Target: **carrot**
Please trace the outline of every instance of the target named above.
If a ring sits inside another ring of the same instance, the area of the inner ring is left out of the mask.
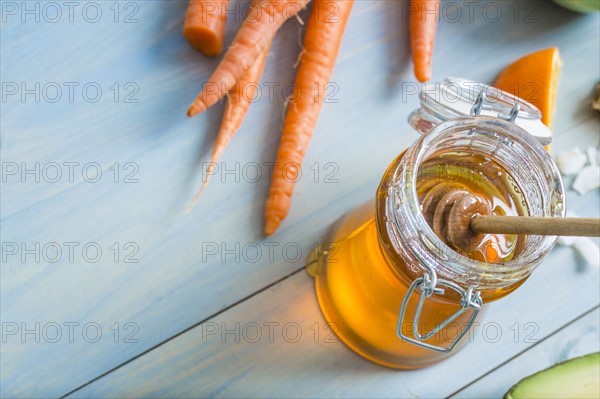
[[[187,113],[190,117],[202,112],[220,100],[244,75],[258,57],[270,43],[279,27],[290,17],[295,15],[308,4],[309,0],[253,0],[247,16],[230,47],[221,62],[207,82],[201,92],[189,108]]]
[[[440,0],[411,0],[410,32],[411,48],[415,76],[421,82],[427,82],[431,77],[431,62],[438,20]]]
[[[326,94],[326,88],[332,73],[339,50],[344,31],[354,0],[315,0],[306,31],[304,42],[304,49],[301,55],[292,98],[285,118],[282,135],[273,172],[271,185],[265,209],[265,235],[269,236],[275,231],[287,214],[290,206],[294,183],[298,180],[301,164],[310,140]],[[318,89],[314,90],[317,83]]]
[[[239,128],[245,116],[254,97],[263,72],[270,46],[270,42],[265,49],[240,81],[235,84],[228,96],[220,129],[218,133],[207,169],[207,174],[200,188],[186,212],[189,213],[194,206],[203,191],[207,185],[216,163]]]
[[[226,17],[226,9],[229,0],[189,0],[184,22],[183,33],[190,44],[195,48],[208,56],[216,56],[222,52],[224,38]]]

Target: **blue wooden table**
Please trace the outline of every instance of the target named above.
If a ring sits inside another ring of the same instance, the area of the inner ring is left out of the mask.
[[[411,71],[405,1],[356,1],[332,80],[336,89],[323,110],[296,189],[291,212],[276,235],[265,240],[261,235],[264,203],[267,195],[269,162],[274,161],[282,120],[282,110],[293,79],[302,28],[296,19],[288,21],[279,32],[269,55],[260,95],[220,163],[220,169],[190,216],[183,213],[203,179],[203,167],[220,123],[223,104],[191,120],[184,111],[220,60],[206,58],[189,47],[181,33],[186,0],[49,2],[2,0],[1,45],[1,285],[1,397],[7,397],[434,397],[498,397],[523,376],[574,356],[599,350],[599,272],[583,265],[570,248],[558,248],[523,286],[507,298],[492,304],[470,346],[445,362],[424,370],[401,372],[376,366],[351,352],[332,335],[320,313],[310,277],[302,271],[306,255],[333,220],[370,197],[388,163],[418,137],[406,124],[407,114],[418,106],[417,87]],[[434,57],[434,80],[457,75],[488,82],[512,60],[537,49],[558,45],[564,59],[556,114],[554,151],[599,145],[599,118],[587,105],[600,75],[600,15],[578,15],[549,2],[521,1],[483,2],[469,6],[462,2],[445,2]],[[583,197],[569,190],[567,205],[581,216],[599,217],[600,197],[597,190]],[[246,1],[229,16],[226,39],[229,44],[240,23]]]

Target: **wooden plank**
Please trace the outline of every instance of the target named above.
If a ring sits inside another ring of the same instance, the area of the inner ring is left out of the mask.
[[[457,398],[463,398],[502,397],[512,386],[523,378],[558,363],[580,356],[599,351],[600,347],[600,311],[596,309],[572,323],[539,344],[518,356],[491,373],[476,381],[451,397]]]
[[[64,254],[54,263],[19,252],[2,261],[0,289],[2,327],[18,325],[20,332],[7,336],[0,349],[2,376],[1,396],[60,396],[301,267],[304,258],[292,252],[299,247],[304,255],[333,220],[371,196],[385,166],[418,136],[404,123],[407,114],[419,105],[411,70],[402,1],[356,2],[332,81],[338,85],[337,101],[324,107],[288,219],[275,237],[265,241],[261,235],[262,213],[269,180],[228,176],[225,184],[215,178],[191,216],[183,217],[183,212],[201,180],[201,162],[219,124],[222,107],[188,121],[183,111],[219,60],[202,57],[187,46],[180,32],[185,5],[183,1],[138,1],[129,9],[121,8],[117,23],[110,2],[99,2],[104,16],[95,24],[76,14],[72,24],[65,9],[61,20],[55,23],[6,15],[1,34],[3,82],[34,84],[77,82],[79,87],[96,82],[105,93],[97,103],[84,100],[80,91],[71,103],[66,94],[56,103],[15,95],[2,102],[0,151],[3,165],[47,166],[54,162],[59,163],[64,177],[56,183],[15,175],[2,182],[0,203],[2,244],[25,244],[27,248],[58,243]],[[565,61],[557,122],[557,148],[598,144],[596,115],[584,110],[592,85],[596,82],[599,59],[597,18],[568,13],[552,4],[545,4],[536,10],[537,23],[515,22],[507,7],[498,23],[487,23],[479,12],[473,21],[442,22],[434,60],[436,81],[450,74],[490,81],[504,64],[529,51],[552,45],[560,45]],[[258,163],[267,177],[266,163],[274,160],[284,97],[279,90],[273,98],[262,95],[222,160],[229,170]],[[282,87],[293,81],[299,25],[291,19],[278,34],[263,82],[276,82]],[[581,215],[597,216],[597,194],[571,200]],[[86,244],[98,245],[104,254],[97,263],[86,260],[80,249]],[[95,183],[84,180],[82,167],[89,164],[92,178],[96,164],[102,169],[102,178]],[[83,326],[90,326],[93,335],[95,326],[95,322],[103,329],[99,342],[82,335]],[[123,103],[128,81],[137,85],[136,103]],[[62,338],[55,344],[41,335],[52,333],[53,322],[61,326]],[[137,22],[126,24],[122,19],[138,5]],[[65,162],[79,162],[71,182]],[[73,262],[69,258],[66,243],[78,243]],[[66,323],[79,323],[72,343]],[[233,18],[228,25],[228,42],[238,25]],[[136,183],[125,183],[126,176],[137,168]],[[136,327],[135,343],[122,342]],[[24,328],[35,329],[38,322],[40,332],[22,336]],[[124,257],[136,251],[136,263],[126,263]],[[119,101],[114,100],[114,82],[119,82]],[[261,254],[256,262],[254,252],[241,253],[259,247]],[[324,180],[334,170],[337,183]],[[273,257],[269,256],[269,247],[277,246]]]
[[[477,332],[468,337],[473,341],[456,355],[433,367],[415,371],[398,371],[378,366],[356,355],[336,339],[323,320],[315,297],[312,279],[304,273],[298,274],[210,320],[74,393],[70,397],[344,397],[445,397],[561,328],[579,315],[599,305],[598,270],[577,271],[570,251],[563,248],[553,254],[551,260],[539,268],[523,286],[506,298],[490,305]],[[598,346],[593,333],[581,337],[581,347],[592,350]]]

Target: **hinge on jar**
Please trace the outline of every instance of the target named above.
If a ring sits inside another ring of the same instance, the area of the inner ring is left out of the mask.
[[[482,300],[479,292],[474,291],[473,287],[469,287],[466,291],[458,285],[452,282],[440,279],[439,281],[434,270],[431,269],[421,277],[415,279],[410,286],[402,303],[398,320],[397,331],[397,335],[402,339],[425,348],[441,352],[450,352],[466,334],[470,329],[482,306]],[[460,308],[453,314],[432,330],[424,334],[419,333],[419,321],[425,300],[434,294],[443,295],[446,290],[438,286],[444,286],[453,289],[461,295]],[[446,327],[469,309],[473,309],[470,318],[466,325],[451,344],[447,347],[436,346],[425,342]],[[410,337],[403,332],[403,327],[407,306],[411,296],[417,287],[421,292],[413,320],[412,325],[414,337]]]
[[[483,89],[478,94],[474,104],[470,111],[470,115],[480,115],[485,103],[486,98],[485,89]],[[515,103],[515,104],[510,111],[508,115],[502,114],[498,114],[497,118],[505,120],[509,122],[514,123],[519,113],[521,107],[519,103]]]

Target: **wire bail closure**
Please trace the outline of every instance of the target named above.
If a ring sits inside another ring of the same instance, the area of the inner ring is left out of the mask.
[[[552,143],[552,131],[542,121],[542,112],[532,104],[517,96],[492,86],[472,80],[454,77],[449,77],[438,83],[428,83],[423,86],[420,92],[420,107],[411,113],[408,118],[409,124],[418,131],[424,134],[436,126],[446,121],[467,115],[493,117],[505,120],[518,126],[534,137],[541,144],[545,146]]]
[[[480,115],[482,110],[483,109],[487,110],[491,110],[491,107],[484,107],[486,98],[485,89],[482,89],[477,96],[474,104],[470,111],[470,115]],[[500,113],[496,116],[500,119],[502,119],[512,123],[514,123],[518,115],[521,108],[520,102],[519,104],[517,101],[510,111],[508,115]]]
[[[429,270],[422,276],[414,280],[410,286],[403,300],[400,311],[397,328],[397,335],[402,339],[422,347],[439,352],[450,352],[466,334],[472,326],[480,310],[483,303],[479,292],[475,291],[472,286],[465,291],[462,287],[450,281],[438,279],[434,269],[428,268]],[[456,291],[461,295],[460,305],[460,309],[453,314],[432,330],[424,334],[419,331],[419,322],[424,303],[429,298],[434,294],[443,295],[445,291],[443,287],[447,287]],[[473,309],[472,314],[467,324],[462,330],[454,341],[447,347],[436,346],[425,342],[451,323],[469,309]],[[413,338],[403,333],[403,327],[407,306],[411,296],[418,287],[421,293],[412,323],[413,331]]]

